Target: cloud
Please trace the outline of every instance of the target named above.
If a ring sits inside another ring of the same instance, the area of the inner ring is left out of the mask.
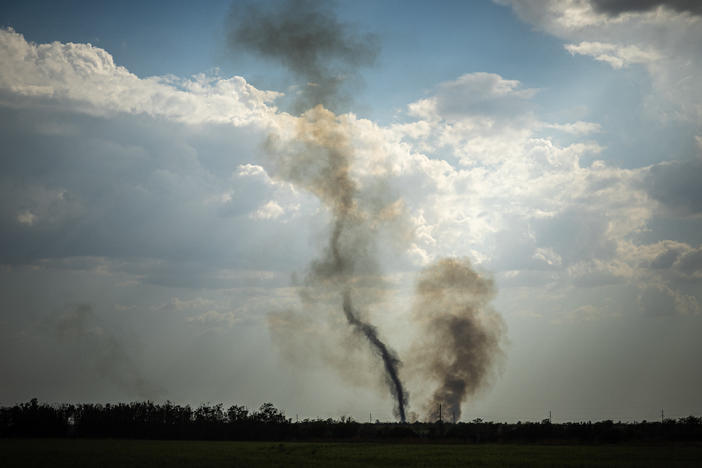
[[[562,124],[550,123],[543,123],[544,128],[552,129],[575,135],[585,135],[602,131],[600,124],[591,122],[577,121],[575,122]]]
[[[33,264],[49,268],[95,271],[137,282],[183,288],[225,288],[240,282],[235,273],[241,269],[289,272],[304,265],[314,248],[306,239],[324,234],[326,212],[309,194],[299,193],[278,178],[276,164],[261,157],[258,147],[270,130],[284,143],[294,138],[299,121],[269,106],[272,95],[244,86],[225,93],[216,80],[142,79],[115,65],[107,52],[88,45],[31,45],[15,32],[4,30],[2,40],[27,52],[28,69],[38,72],[36,77],[2,69],[5,101],[0,110],[3,138],[9,151],[3,159],[1,218],[4,262],[12,265]],[[381,183],[390,184],[376,193],[397,193],[407,214],[407,226],[399,226],[387,236],[401,236],[400,249],[380,249],[389,271],[417,268],[441,256],[465,256],[496,271],[517,271],[519,279],[533,274],[532,286],[557,280],[573,286],[637,281],[635,259],[621,259],[622,240],[642,231],[655,212],[655,200],[672,199],[670,182],[658,173],[651,184],[643,179],[668,168],[620,169],[592,159],[603,150],[597,143],[579,138],[602,130],[598,124],[584,121],[557,123],[540,121],[531,102],[537,91],[516,80],[489,73],[470,73],[438,85],[431,94],[408,105],[409,123],[385,126],[351,115],[343,116],[355,154],[350,174],[361,187]],[[110,97],[125,85],[162,96],[131,107]],[[213,323],[225,310],[210,308],[199,312],[203,322]],[[239,102],[224,111],[211,103],[215,97]],[[27,91],[28,83],[62,92]],[[184,119],[184,103],[191,103],[198,111]],[[21,54],[4,52],[22,67]],[[47,72],[49,65],[59,70],[54,76]],[[158,99],[169,95],[168,106]]]
[[[37,216],[30,211],[25,210],[17,214],[17,221],[22,224],[29,226],[32,226],[35,222],[37,220]]]
[[[4,65],[0,70],[0,90],[5,92],[4,100],[16,101],[18,97],[73,102],[75,108],[87,113],[101,115],[118,112],[149,115],[187,123],[217,122],[243,125],[264,119],[265,114],[275,111],[268,106],[280,93],[257,90],[240,77],[225,79],[200,74],[189,79],[182,79],[171,76],[140,78],[114,63],[112,56],[104,50],[88,44],[65,43],[35,44],[26,41],[23,36],[11,29],[0,29],[0,60]]]
[[[524,0],[520,1],[514,0],[495,0],[497,4],[510,5],[520,18],[552,33],[562,34],[566,30],[580,30],[594,25],[606,20],[606,15],[595,11],[591,4],[585,0]]]
[[[410,115],[426,119],[434,119],[439,118],[451,121],[474,116],[503,116],[518,113],[525,108],[525,102],[534,96],[536,89],[523,88],[520,82],[516,80],[507,80],[496,74],[479,72],[462,75],[455,80],[442,83],[437,87],[434,96],[413,103],[408,106]]]
[[[668,8],[675,11],[682,12],[688,12],[692,14],[702,14],[702,5],[697,0],[592,0],[592,4],[596,10],[614,16],[619,15],[624,13],[648,11],[659,7]]]
[[[423,119],[418,121],[424,129],[419,135],[412,126],[370,127],[362,120],[364,139],[377,139],[393,149],[392,153],[377,151],[372,153],[374,158],[389,157],[394,181],[405,201],[415,228],[411,256],[419,266],[441,255],[466,255],[495,271],[521,271],[536,278],[539,270],[553,270],[565,281],[574,281],[566,270],[572,265],[597,259],[608,261],[617,256],[617,246],[621,239],[645,228],[653,213],[653,207],[640,185],[646,169],[617,169],[600,160],[585,166],[581,159],[600,153],[601,147],[593,142],[558,143],[546,130],[551,129],[577,137],[600,128],[584,121],[571,124],[551,124],[530,116],[530,105],[524,94],[516,101],[516,112],[523,112],[526,117],[519,122],[498,106],[484,105],[485,112],[465,117],[463,121],[438,119],[436,113],[417,114],[412,104],[409,111]],[[515,82],[505,92],[492,94],[497,101],[521,86]],[[492,76],[491,82],[512,81]],[[418,102],[435,102],[435,95]],[[488,101],[489,95],[481,94],[481,99]],[[610,275],[609,280],[622,281]]]
[[[251,216],[256,219],[261,219],[265,220],[276,219],[283,215],[285,212],[283,208],[275,201],[271,200],[264,205],[255,212]]]
[[[275,94],[254,89],[241,78],[197,77],[138,77],[115,65],[108,52],[86,44],[30,44],[14,31],[2,30],[0,78],[0,216],[0,274],[5,295],[12,298],[1,319],[3,353],[39,362],[36,373],[3,361],[14,388],[29,391],[56,369],[70,369],[72,354],[33,332],[37,315],[55,315],[55,303],[92,303],[105,314],[81,328],[83,343],[94,343],[110,357],[108,334],[123,338],[109,321],[134,329],[145,344],[144,361],[184,398],[228,399],[233,394],[260,398],[260,386],[282,378],[262,322],[265,311],[280,311],[272,333],[288,334],[289,310],[300,304],[290,274],[302,270],[325,237],[329,213],[309,195],[292,190],[259,148],[270,131],[284,144],[294,139],[300,121],[275,109]],[[406,123],[384,125],[350,114],[342,116],[354,154],[349,176],[361,187],[379,187],[374,193],[397,193],[402,203],[390,205],[389,213],[402,208],[408,222],[378,239],[379,247],[396,244],[403,249],[379,248],[387,279],[388,303],[369,311],[401,349],[409,302],[401,297],[416,271],[441,256],[466,256],[480,268],[493,271],[501,289],[496,304],[511,322],[552,319],[564,310],[599,319],[640,311],[650,314],[699,314],[701,259],[699,241],[666,237],[656,229],[656,223],[697,222],[700,204],[696,192],[697,162],[665,162],[642,167],[618,167],[607,160],[607,126],[581,120],[549,122],[540,113],[537,90],[511,76],[471,72],[439,85],[408,106]],[[661,59],[640,64],[652,73],[673,60],[682,61],[669,78],[684,79],[691,46],[682,43],[697,33],[688,15],[676,15],[663,8],[654,26],[653,12],[625,14],[614,19],[582,2],[555,2],[538,11],[542,28],[564,34],[564,42],[579,45],[598,42],[614,47],[603,52],[628,63],[639,63],[620,49],[629,46],[661,54]],[[294,337],[303,347],[320,345],[324,359],[347,370],[347,379],[367,383],[368,376],[354,373],[352,363],[374,363],[353,336],[336,336],[331,314]],[[108,374],[109,389],[99,394],[97,384],[68,376],[53,376],[66,395],[119,395]],[[672,103],[696,83],[692,74],[677,87],[657,80],[655,91]],[[675,115],[694,117],[696,89]],[[356,346],[351,353],[334,352],[330,338],[345,340]],[[523,12],[536,4],[520,1]],[[248,355],[259,358],[253,371]],[[315,369],[313,379],[325,377]]]
[[[687,275],[693,278],[702,279],[702,247],[698,247],[698,248],[690,250],[679,257],[673,266],[678,270]]]
[[[633,45],[626,46],[597,42],[589,42],[585,41],[578,44],[566,44],[565,49],[573,55],[578,54],[591,56],[597,60],[607,63],[614,68],[617,69],[628,66],[631,64],[644,64],[658,60],[661,57],[655,52],[642,50],[638,47]]]
[[[392,168],[397,185],[414,189],[401,192],[416,230],[410,254],[418,266],[442,255],[467,255],[492,271],[511,272],[511,277],[500,276],[501,282],[512,287],[555,288],[566,291],[601,290],[605,295],[618,294],[632,286],[649,294],[675,298],[674,310],[693,313],[698,292],[688,284],[694,273],[684,273],[676,262],[681,255],[695,249],[687,244],[667,240],[669,247],[679,251],[666,261],[663,251],[648,244],[631,242],[642,237],[656,217],[670,215],[666,208],[661,209],[656,199],[681,186],[673,178],[666,180],[658,173],[668,169],[669,163],[629,169],[617,168],[602,160],[591,160],[604,149],[594,141],[578,141],[579,137],[604,130],[598,124],[580,121],[566,124],[539,121],[528,98],[531,93],[516,96],[511,104],[503,99],[522,87],[518,82],[491,75],[491,83],[512,82],[503,92],[490,92],[491,87],[463,88],[454,100],[468,103],[479,93],[480,111],[471,113],[470,105],[463,114],[438,112],[440,99],[451,100],[450,87],[437,86],[435,94],[409,105],[409,113],[419,121],[387,128],[364,128],[365,138],[377,131],[377,139],[392,147],[403,164]],[[601,304],[597,308],[599,317],[622,312],[612,305]],[[516,122],[506,109],[511,105],[522,118]],[[570,140],[564,144],[553,132],[562,132]],[[401,153],[393,142],[407,145]],[[427,195],[416,198],[417,190]],[[383,151],[373,153],[377,160]],[[575,309],[589,305],[574,304]],[[653,182],[654,172],[660,183]]]
[[[596,160],[587,175],[571,187],[587,187],[578,197],[570,199],[570,207],[536,224],[532,239],[522,241],[523,249],[530,247],[550,248],[562,257],[566,274],[561,270],[548,280],[563,287],[588,288],[609,288],[617,284],[634,286],[639,292],[640,307],[648,314],[698,314],[700,291],[695,285],[698,268],[694,234],[684,243],[681,219],[694,224],[698,218],[702,199],[698,196],[699,160],[690,158],[680,161],[666,161],[631,170],[614,169]],[[563,47],[573,55],[584,55],[609,64],[613,69],[622,69],[635,64],[640,64],[650,77],[652,90],[644,99],[644,108],[649,117],[664,122],[676,121],[698,129],[702,121],[702,94],[695,84],[702,75],[702,67],[696,47],[702,39],[702,23],[683,2],[624,2],[552,1],[527,1],[500,1],[511,6],[520,18],[551,34],[568,42]],[[661,235],[674,235],[673,239],[648,243],[635,241],[647,237],[652,240]],[[655,234],[646,236],[645,232],[663,223],[667,229],[655,228]],[[578,228],[580,220],[587,220],[585,225]],[[603,169],[609,174],[598,173],[597,168]],[[670,159],[670,153],[660,159]]]
[[[663,241],[652,245],[647,246],[646,251],[639,252],[639,258],[643,265],[647,266],[655,270],[666,269],[670,269],[682,253],[687,251],[691,248],[687,244],[673,241]]]
[[[0,136],[5,147],[0,160],[0,223],[2,227],[0,261],[9,265],[34,264],[52,259],[95,258],[128,263],[137,281],[188,287],[226,287],[228,279],[224,272],[246,263],[250,268],[278,266],[288,270],[310,248],[301,239],[286,245],[273,240],[309,228],[286,226],[274,232],[262,226],[254,215],[269,201],[269,205],[258,214],[270,221],[288,221],[292,216],[310,217],[317,207],[285,184],[277,183],[256,160],[267,128],[277,128],[283,135],[291,123],[289,116],[268,105],[277,94],[257,90],[238,77],[227,79],[198,77],[188,80],[166,77],[139,78],[115,64],[108,52],[88,44],[31,44],[13,30],[0,30],[0,52],[5,66],[0,68]],[[278,254],[260,247],[267,242],[282,247]],[[54,260],[48,264],[60,268],[63,263]]]
[[[500,4],[510,5],[520,18],[553,35],[569,42],[565,47],[570,53],[586,55],[607,63],[618,69],[636,63],[644,65],[652,80],[654,91],[647,98],[647,104],[654,115],[663,120],[679,120],[689,122],[698,128],[702,122],[702,89],[696,85],[702,75],[702,61],[698,52],[698,45],[702,40],[702,23],[698,15],[700,11],[699,2],[673,1],[668,2],[658,1],[631,2],[625,1],[545,0],[498,0]]]
[[[235,189],[222,194],[214,200],[221,204],[221,211],[230,215],[238,215],[246,213],[250,219],[265,220],[272,220],[279,219],[284,222],[289,221],[290,217],[298,213],[301,200],[305,197],[300,195],[291,184],[272,178],[263,166],[247,163],[239,166],[233,177],[235,184]],[[275,198],[261,205],[261,198],[271,197]]]
[[[560,266],[562,263],[562,257],[549,247],[544,248],[540,247],[536,249],[534,254],[532,258],[542,261],[548,265],[553,266]]]
[[[652,285],[644,288],[637,298],[641,308],[646,315],[652,315],[656,316],[663,315],[698,315],[701,311],[699,303],[696,297],[684,294],[665,285]]]
[[[702,278],[702,246],[695,247],[682,242],[668,241],[661,241],[641,249],[638,254],[639,259],[644,267],[649,268],[659,277],[668,278],[672,275],[679,275],[691,280]]]
[[[231,312],[220,312],[213,310],[209,310],[196,316],[191,317],[187,319],[188,323],[213,326],[219,326],[223,325],[230,326],[237,321],[237,317]]]
[[[657,164],[650,168],[644,181],[646,189],[652,198],[661,203],[667,216],[691,217],[698,218],[702,215],[702,186],[699,181],[702,176],[702,160],[697,159],[688,161],[670,161]]]

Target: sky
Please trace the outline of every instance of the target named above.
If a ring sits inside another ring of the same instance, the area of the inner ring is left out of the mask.
[[[385,1],[261,3],[268,15],[319,7],[348,41],[371,44],[368,60],[335,70],[334,56],[319,65],[342,83],[322,111],[303,99],[321,86],[290,66],[286,56],[265,56],[233,34],[247,10],[238,2],[2,2],[0,10],[0,405],[36,398],[46,402],[170,401],[197,406],[204,402],[257,406],[270,401],[290,416],[395,420],[397,416],[379,355],[344,317],[338,296],[327,297],[309,285],[329,246],[340,213],[310,172],[328,152],[326,137],[341,141],[359,230],[366,271],[348,278],[362,315],[401,363],[399,374],[407,389],[410,418],[430,418],[439,377],[426,358],[454,361],[435,320],[455,304],[427,299],[423,287],[444,259],[459,259],[488,289],[459,296],[479,331],[495,331],[494,342],[460,404],[461,420],[540,421],[552,413],[554,421],[614,419],[626,421],[702,414],[702,183],[702,10],[695,1],[509,0],[458,2]]]

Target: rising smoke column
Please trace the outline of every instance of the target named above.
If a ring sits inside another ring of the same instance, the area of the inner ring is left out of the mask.
[[[461,403],[486,383],[496,362],[502,357],[501,347],[505,333],[505,325],[501,317],[489,305],[496,292],[492,279],[482,276],[472,269],[469,260],[444,257],[421,272],[416,285],[416,297],[412,316],[419,324],[425,338],[418,342],[415,351],[421,362],[421,368],[425,378],[438,384],[425,409],[428,420],[436,417],[440,403],[446,415],[459,418],[461,414]]]
[[[305,83],[296,103],[297,110],[304,111],[299,118],[295,144],[283,143],[274,135],[270,135],[267,147],[277,166],[277,175],[315,194],[332,212],[332,224],[329,239],[321,258],[312,263],[307,280],[309,286],[337,293],[342,312],[350,326],[367,340],[373,351],[382,361],[388,386],[396,404],[395,413],[404,423],[407,394],[397,372],[401,362],[394,352],[381,340],[375,327],[363,319],[354,304],[354,292],[361,276],[377,276],[377,268],[373,257],[375,224],[391,210],[381,202],[361,207],[358,187],[350,175],[353,154],[347,121],[327,109],[343,101],[343,84],[357,75],[358,67],[372,63],[377,55],[376,40],[371,36],[358,36],[334,17],[328,2],[301,0],[274,4],[275,8],[265,9],[252,3],[236,5],[232,11],[229,41],[234,49],[249,51],[282,64]]]

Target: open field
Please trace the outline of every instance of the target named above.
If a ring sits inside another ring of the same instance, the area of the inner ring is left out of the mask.
[[[294,443],[130,440],[104,439],[0,439],[0,467],[68,467],[97,466],[104,468],[121,466],[140,467],[163,467],[194,466],[205,467],[308,466],[329,467],[372,466],[419,467],[431,466],[452,467],[456,466],[481,467],[552,467],[561,466],[580,467],[584,466],[605,467],[685,467],[702,466],[702,444],[677,444],[650,446],[624,445],[494,445],[323,443]]]

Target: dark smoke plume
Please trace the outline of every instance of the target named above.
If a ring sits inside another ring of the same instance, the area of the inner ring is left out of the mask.
[[[414,319],[418,321],[425,335],[424,340],[417,344],[416,352],[421,362],[421,368],[427,379],[435,381],[438,385],[425,409],[428,419],[436,418],[441,403],[444,414],[458,419],[461,414],[461,403],[469,396],[486,384],[497,358],[502,356],[501,347],[505,331],[505,325],[501,317],[488,306],[495,295],[495,288],[492,280],[482,276],[473,270],[467,259],[444,258],[425,269],[421,274],[416,285],[416,298],[413,310]]]
[[[376,328],[364,319],[354,302],[358,295],[359,283],[378,276],[374,252],[375,237],[378,227],[396,214],[398,203],[385,203],[386,197],[369,194],[367,188],[362,195],[350,174],[353,155],[348,122],[327,109],[338,102],[344,84],[357,75],[358,66],[372,64],[377,54],[373,36],[360,36],[353,33],[348,26],[339,22],[330,9],[328,1],[292,0],[267,9],[253,3],[238,5],[232,9],[230,43],[236,49],[243,49],[280,63],[305,82],[305,87],[297,102],[299,109],[306,111],[299,117],[295,142],[283,142],[275,135],[270,134],[267,149],[275,161],[277,175],[314,194],[331,210],[332,218],[328,243],[321,258],[312,263],[307,277],[306,292],[316,291],[318,296],[336,295],[338,303],[349,325],[368,342],[376,355],[382,360],[387,383],[396,405],[396,414],[404,423],[407,395],[398,373],[400,362],[396,355],[380,338]]]
[[[298,97],[297,110],[303,111],[320,104],[329,107],[340,99],[342,86],[358,80],[358,67],[373,64],[377,56],[378,46],[377,38],[371,34],[358,35],[347,25],[338,21],[332,9],[333,2],[313,0],[290,0],[273,2],[264,7],[259,3],[235,3],[230,17],[232,27],[228,38],[231,47],[235,50],[250,51],[283,65],[297,77],[304,80],[302,95]]]

